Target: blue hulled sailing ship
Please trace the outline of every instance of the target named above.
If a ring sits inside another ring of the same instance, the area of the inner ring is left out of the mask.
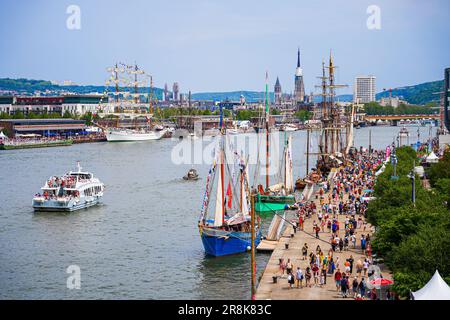
[[[206,253],[212,256],[222,256],[245,252],[251,248],[251,219],[248,200],[249,188],[248,177],[245,163],[237,152],[233,152],[227,146],[228,143],[223,124],[223,114],[221,109],[221,116],[220,121],[221,133],[218,139],[219,146],[216,149],[215,157],[206,181],[206,189],[201,213],[198,226],[203,245]],[[259,225],[255,227],[255,247],[259,244],[261,236]],[[214,211],[209,218],[208,210],[212,201],[215,193],[215,204]]]

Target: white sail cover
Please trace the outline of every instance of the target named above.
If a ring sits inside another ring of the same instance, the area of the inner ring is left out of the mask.
[[[427,156],[426,161],[428,163],[435,163],[439,161],[439,159],[433,151]]]
[[[292,146],[291,141],[292,143],[292,137],[290,136],[288,137],[285,153],[285,189],[287,194],[293,192],[294,186],[293,178],[292,157]]]
[[[442,278],[437,269],[435,273],[430,280],[424,287],[419,290],[411,293],[414,300],[450,300],[450,288],[447,284]]]
[[[214,220],[214,226],[222,226],[223,222],[223,218],[224,216],[222,198],[223,200],[223,195],[224,191],[222,187],[222,176],[220,166],[217,172],[218,176],[218,180],[216,196],[216,202]],[[224,160],[223,151],[219,151],[218,161],[218,165],[219,167]]]

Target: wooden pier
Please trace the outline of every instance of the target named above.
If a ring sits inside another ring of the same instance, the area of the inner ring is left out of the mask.
[[[305,270],[309,265],[309,256],[306,260],[302,260],[302,247],[306,242],[308,246],[308,257],[311,250],[315,251],[318,244],[326,256],[331,247],[330,242],[330,232],[325,228],[324,232],[319,232],[319,239],[316,238],[313,229],[313,220],[319,221],[315,214],[310,218],[305,220],[304,225],[304,231],[298,230],[294,233],[294,229],[291,225],[287,225],[283,235],[276,245],[263,273],[258,286],[256,294],[256,299],[261,300],[273,299],[280,300],[287,300],[291,299],[300,300],[321,300],[344,299],[337,290],[335,285],[334,276],[327,273],[326,284],[322,286],[315,286],[313,277],[311,280],[312,287],[297,288],[296,285],[291,290],[288,283],[286,274],[282,275],[279,265],[279,259],[282,258],[286,261],[290,259],[294,266],[293,272],[295,277],[295,271],[299,265],[304,275]],[[338,249],[333,255],[334,260],[339,257],[338,265],[342,273],[345,270],[344,263],[352,255],[354,262],[353,272],[349,279],[350,285],[356,275],[356,262],[360,259],[364,261],[365,256],[360,247],[360,240],[361,234],[370,234],[372,237],[373,229],[368,223],[365,232],[362,226],[356,230],[357,243],[355,249],[350,242],[348,251],[339,252]],[[383,266],[379,266],[384,278],[391,279],[391,275]],[[339,218],[340,225],[344,226],[345,215],[340,215]],[[318,208],[320,207],[319,201],[314,194],[313,198]],[[344,231],[342,227],[339,236],[343,236]],[[273,276],[277,277],[277,281],[275,284]],[[367,283],[367,275],[365,278]]]

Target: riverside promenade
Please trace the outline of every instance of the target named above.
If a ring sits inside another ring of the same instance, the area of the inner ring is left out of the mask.
[[[264,271],[259,283],[256,294],[256,300],[278,299],[285,300],[293,299],[296,300],[320,300],[343,299],[352,299],[354,295],[350,293],[347,298],[343,298],[339,291],[337,290],[334,278],[334,274],[327,274],[326,283],[322,285],[318,284],[314,285],[314,277],[311,278],[311,287],[305,287],[305,280],[303,280],[303,288],[297,288],[297,283],[290,289],[286,273],[282,274],[279,262],[281,258],[286,262],[289,258],[293,265],[293,276],[299,266],[305,276],[305,269],[310,266],[309,255],[311,251],[316,252],[316,247],[319,246],[326,256],[331,247],[330,241],[331,237],[331,233],[325,226],[324,231],[319,231],[319,238],[317,238],[313,229],[313,221],[318,221],[317,214],[313,214],[310,218],[305,219],[303,231],[297,229],[295,233],[292,225],[288,224],[280,240],[272,254]],[[339,268],[342,273],[345,269],[344,264],[347,258],[352,257],[354,261],[352,273],[348,274],[350,291],[351,293],[352,282],[357,275],[355,265],[358,260],[364,261],[366,256],[361,247],[360,238],[362,234],[372,236],[374,230],[370,224],[362,224],[356,228],[355,233],[357,241],[355,246],[350,242],[347,250],[333,252],[333,256],[336,266],[336,270]],[[314,201],[318,209],[320,208],[320,196],[316,193],[311,196],[310,201]],[[383,266],[379,266],[382,274],[384,278],[391,279],[391,275]],[[302,248],[306,242],[308,246],[308,257],[303,261]],[[343,226],[345,222],[346,214],[337,215],[340,225]],[[340,238],[344,237],[345,228],[340,228],[339,233]],[[329,192],[323,196],[324,203],[328,203]],[[289,214],[291,219],[297,219],[292,211]],[[364,274],[360,274],[357,279],[359,282]],[[370,281],[366,274],[365,278],[366,284]],[[345,194],[344,201],[348,201],[348,194]],[[275,275],[277,278],[277,282],[272,281]],[[288,250],[284,245],[288,243]]]

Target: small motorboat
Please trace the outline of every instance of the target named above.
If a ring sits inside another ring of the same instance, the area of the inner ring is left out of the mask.
[[[198,180],[199,176],[197,172],[194,168],[193,168],[189,170],[187,174],[182,178],[185,180]]]

